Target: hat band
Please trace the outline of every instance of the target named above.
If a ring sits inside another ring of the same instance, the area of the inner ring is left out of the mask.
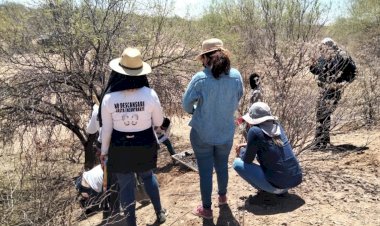
[[[220,51],[224,50],[223,47],[212,47],[214,48],[209,48],[202,51],[204,52],[211,51],[215,51],[220,50]]]
[[[129,67],[125,66],[120,63],[119,62],[119,66],[121,66],[123,68],[131,70],[138,70],[143,68],[143,65],[139,67],[133,68],[134,67]]]

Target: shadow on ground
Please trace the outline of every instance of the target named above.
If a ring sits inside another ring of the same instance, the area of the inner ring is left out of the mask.
[[[173,169],[177,168],[178,174],[187,173],[185,172],[189,172],[193,171],[189,168],[178,162],[175,163],[171,162],[164,166],[158,167],[155,170],[154,168],[154,173],[156,174],[160,174],[173,173]]]
[[[240,226],[240,224],[235,218],[229,206],[228,205],[224,205],[219,207],[220,208],[219,213],[216,224],[214,224],[213,220],[209,219],[211,220],[205,219],[203,217],[203,226]]]
[[[125,219],[125,217],[119,214],[115,215],[117,216],[110,217],[106,219],[105,219],[99,224],[96,226],[122,226],[126,224]]]
[[[236,226],[240,226],[239,222],[236,220],[229,206],[227,205],[222,205],[224,206],[220,206],[219,215],[217,220],[217,224],[215,225],[223,225]]]
[[[85,212],[84,210],[76,220],[79,222],[79,221],[83,221],[101,212],[102,211],[96,211],[89,213],[85,213]]]
[[[311,151],[332,152],[337,152],[335,153],[342,152],[354,152],[363,153],[364,151],[369,149],[369,147],[365,146],[356,146],[352,144],[344,144],[336,145],[330,144],[329,146],[325,147],[320,147],[312,146],[311,144],[309,145],[302,150],[305,150],[310,149]]]
[[[350,151],[355,152],[362,152],[369,149],[369,147],[363,146],[357,146],[350,144],[342,144],[340,145],[332,145],[327,148],[326,149],[326,150],[336,152],[346,152]]]
[[[245,205],[237,209],[241,210],[245,210],[252,213],[256,215],[272,215],[280,213],[284,213],[293,211],[305,204],[305,201],[299,196],[295,194],[289,194],[284,197],[279,197],[273,194],[258,194],[254,196],[246,197],[241,197],[241,199],[245,200]]]

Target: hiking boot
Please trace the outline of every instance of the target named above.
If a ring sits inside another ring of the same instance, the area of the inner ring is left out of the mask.
[[[207,219],[213,219],[213,214],[211,209],[212,208],[208,209],[202,207],[204,206],[200,205],[198,206],[194,209],[192,213],[197,216]]]
[[[157,222],[160,224],[164,223],[166,221],[167,211],[166,209],[162,209],[162,210],[156,213],[157,218]]]
[[[227,203],[227,199],[226,195],[219,195],[218,200],[218,205],[220,206],[228,204]]]

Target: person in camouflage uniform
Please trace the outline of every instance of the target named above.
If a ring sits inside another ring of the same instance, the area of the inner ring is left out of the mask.
[[[356,75],[356,67],[354,62],[348,54],[337,46],[334,40],[330,38],[324,38],[321,43],[320,48],[320,56],[310,67],[310,72],[316,75],[318,86],[320,90],[316,110],[316,127],[315,136],[313,144],[313,149],[323,149],[330,145],[330,138],[331,116],[336,109],[337,105],[340,100],[345,86],[353,81]]]

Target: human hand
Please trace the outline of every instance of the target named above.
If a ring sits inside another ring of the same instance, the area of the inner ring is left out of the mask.
[[[235,121],[235,124],[238,126],[244,122],[244,119],[242,117],[238,117]]]
[[[239,144],[235,147],[236,157],[240,157],[240,154],[241,148],[246,146],[246,143],[241,143],[243,144]]]
[[[236,148],[235,146],[236,157],[240,157],[240,148],[238,145]]]
[[[96,147],[95,148],[96,153],[95,151],[95,153],[96,157],[100,159],[101,152],[100,148]]]

